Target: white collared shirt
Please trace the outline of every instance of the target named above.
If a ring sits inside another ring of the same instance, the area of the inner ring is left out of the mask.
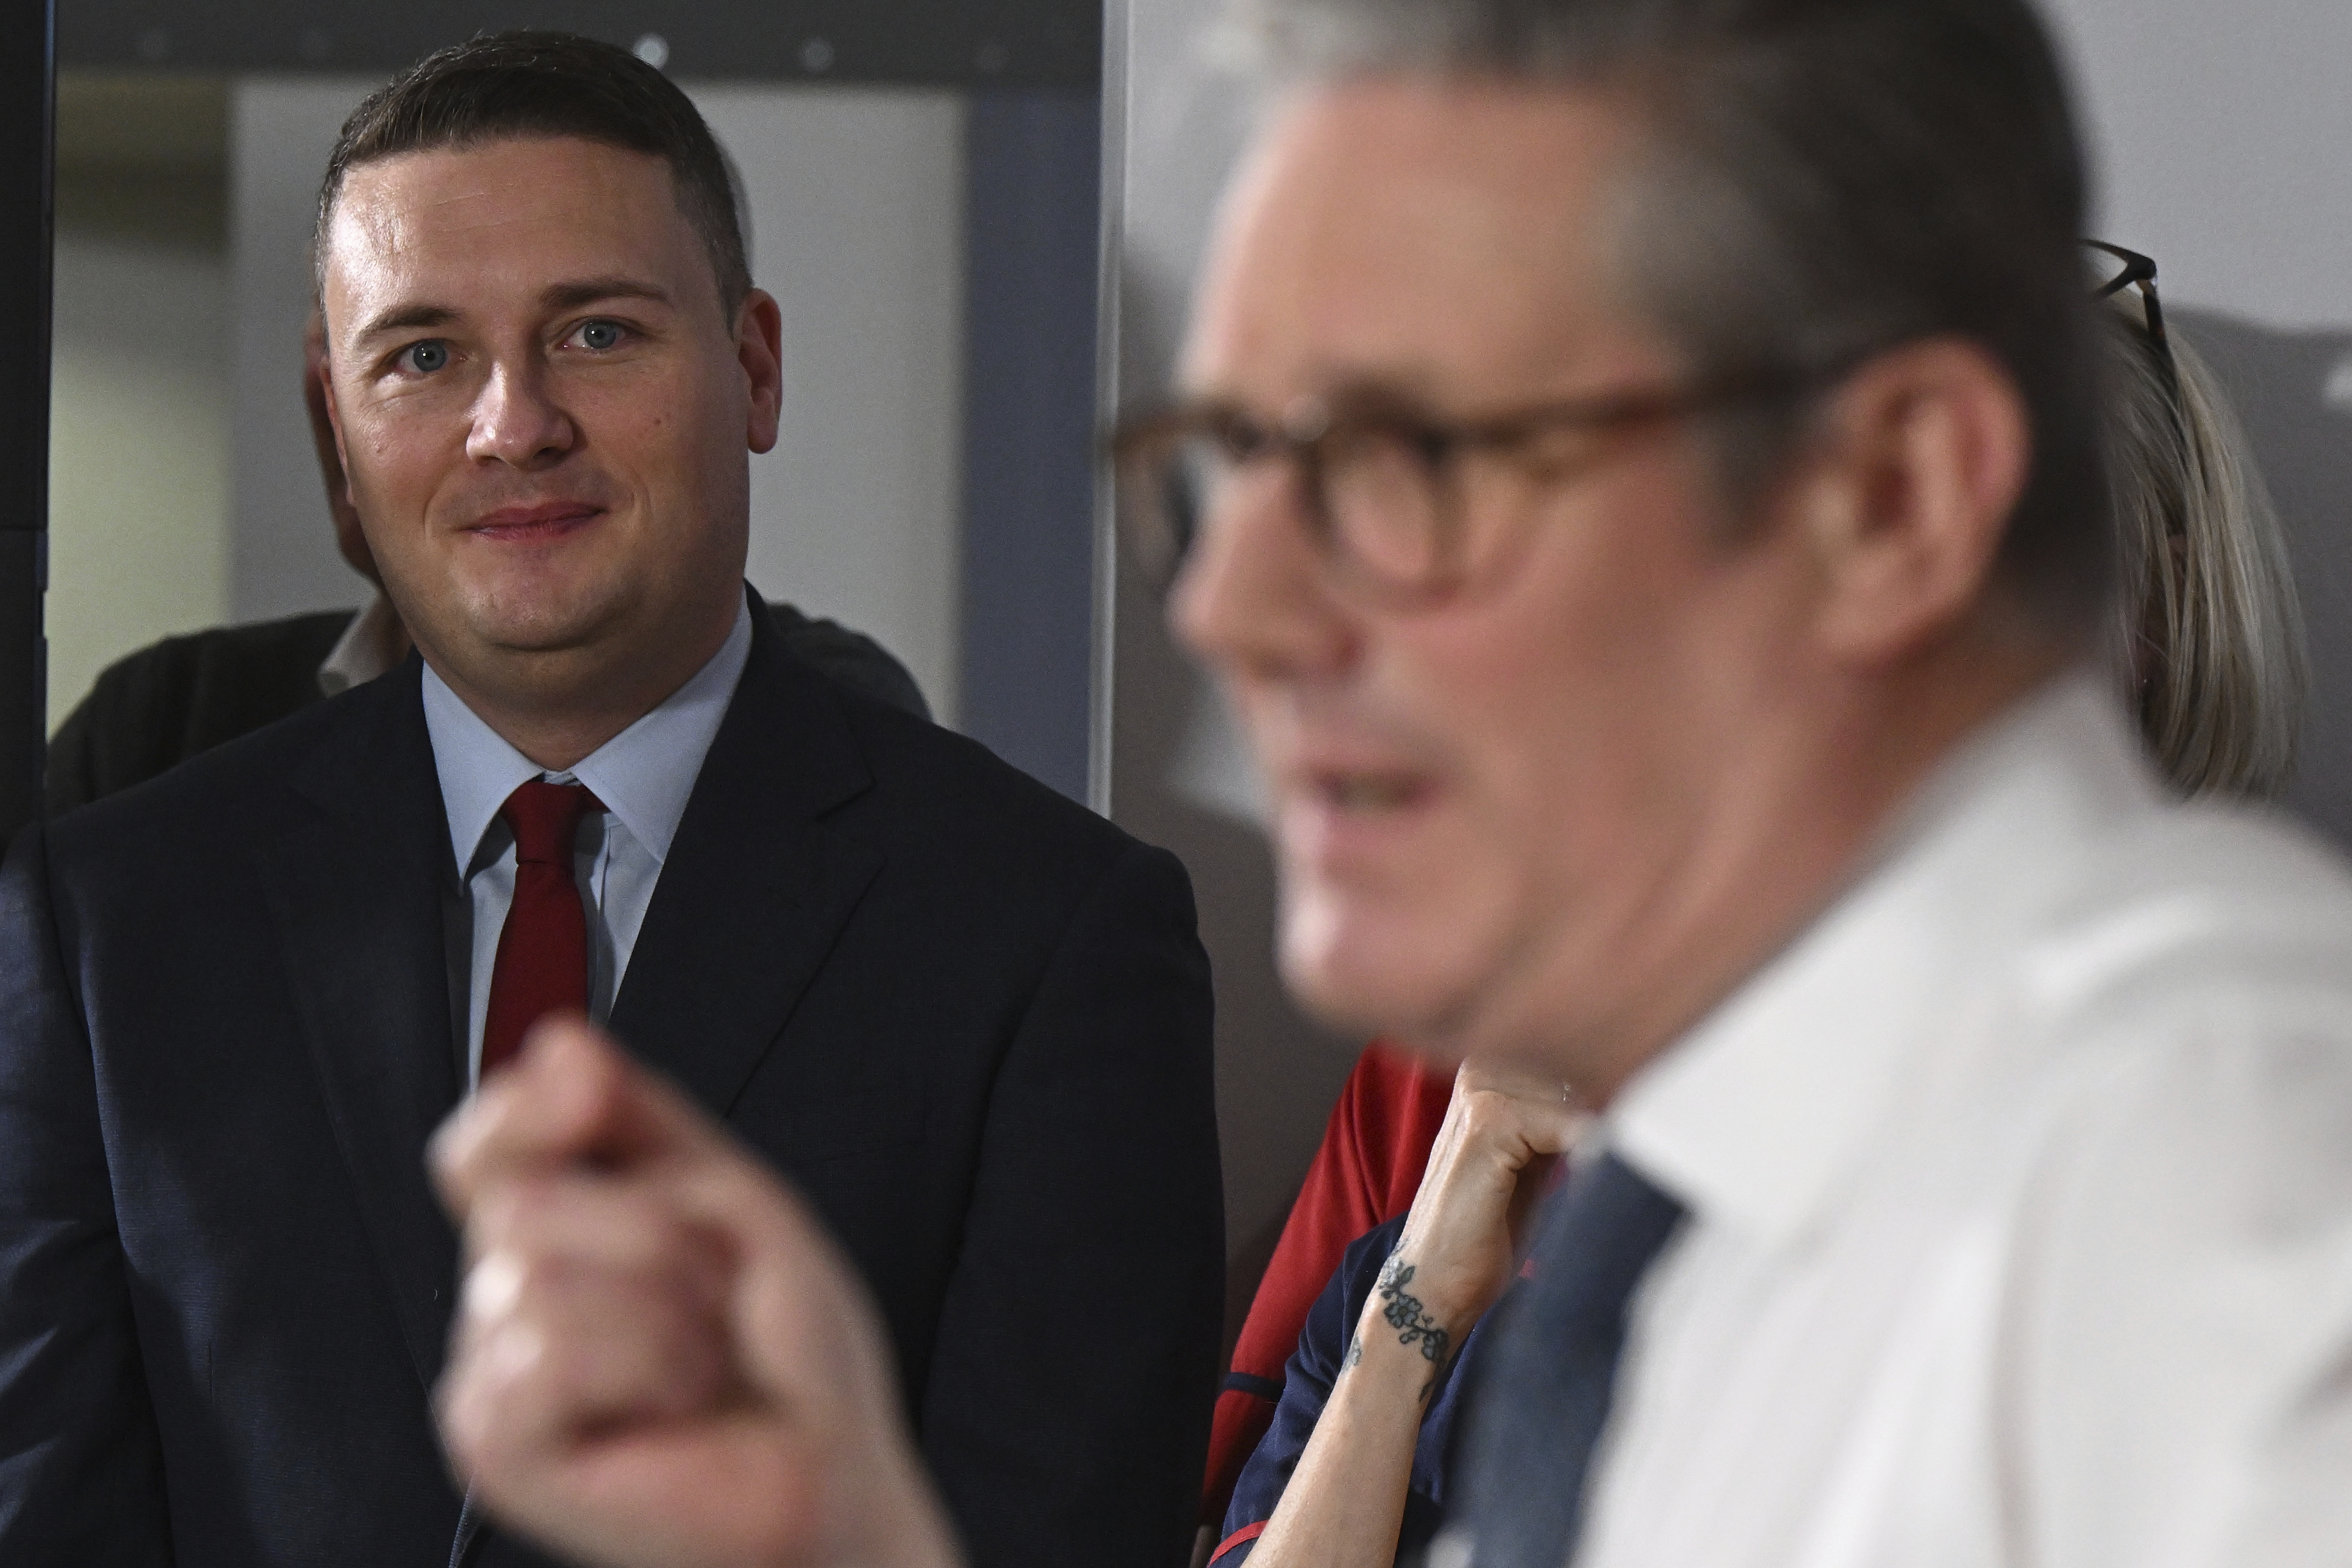
[[[1603,1133],[1621,1155],[1686,1204],[1691,1217],[1638,1293],[1577,1568],[2299,1568],[2352,1564],[2352,883],[2330,850],[2279,820],[2167,800],[2098,677],[2077,674],[2021,706],[1939,772],[1856,886],[1779,957],[1620,1094]]]
[[[317,671],[317,682],[321,694],[331,697],[389,673],[404,657],[408,645],[405,630],[389,598],[378,589],[364,607],[353,616]]]
[[[565,773],[546,772],[517,750],[469,708],[427,664],[424,673],[424,705],[460,881],[467,890],[471,914],[468,970],[462,988],[467,996],[467,1082],[478,1082],[481,1047],[499,938],[512,901],[516,866],[513,838],[498,812],[515,789],[534,779],[586,785],[606,810],[585,819],[576,846],[576,875],[582,888],[590,951],[590,1016],[600,1022],[608,1018],[688,798],[749,658],[752,627],[746,603],[720,650],[677,692]]]

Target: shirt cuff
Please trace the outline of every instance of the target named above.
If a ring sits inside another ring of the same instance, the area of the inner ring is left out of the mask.
[[[1210,1556],[1208,1568],[1238,1568],[1251,1553],[1255,1541],[1267,1527],[1268,1521],[1262,1521],[1243,1527],[1227,1537]]]

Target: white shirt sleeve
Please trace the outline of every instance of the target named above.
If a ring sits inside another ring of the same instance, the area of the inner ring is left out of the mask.
[[[2208,990],[2195,994],[2196,1015],[2155,1025],[2173,1040],[2109,1055],[2113,1071],[2089,1080],[2053,1133],[2020,1239],[2016,1343],[2018,1521],[2037,1544],[2019,1559],[2053,1568],[2338,1568],[2352,1562],[2352,1051],[2343,1019],[2294,1018],[2275,991],[2257,1002]]]

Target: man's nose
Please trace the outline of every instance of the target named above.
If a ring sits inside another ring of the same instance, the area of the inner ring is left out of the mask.
[[[1336,673],[1354,656],[1360,639],[1353,614],[1332,594],[1328,569],[1307,523],[1297,474],[1288,464],[1264,464],[1235,475],[1215,497],[1171,595],[1168,616],[1173,632],[1196,655],[1229,676],[1244,679],[1297,678]]]
[[[467,450],[468,457],[479,461],[495,461],[516,468],[533,469],[561,458],[578,442],[578,428],[570,416],[551,397],[543,374],[536,367],[501,362],[493,368],[476,403]]]

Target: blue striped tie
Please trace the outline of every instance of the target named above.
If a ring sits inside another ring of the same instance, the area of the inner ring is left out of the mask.
[[[1532,1277],[1507,1297],[1473,1372],[1459,1500],[1431,1562],[1465,1561],[1478,1568],[1565,1568],[1579,1538],[1591,1460],[1607,1416],[1633,1291],[1685,1217],[1682,1205],[1611,1154],[1574,1176],[1551,1201],[1540,1222]]]

